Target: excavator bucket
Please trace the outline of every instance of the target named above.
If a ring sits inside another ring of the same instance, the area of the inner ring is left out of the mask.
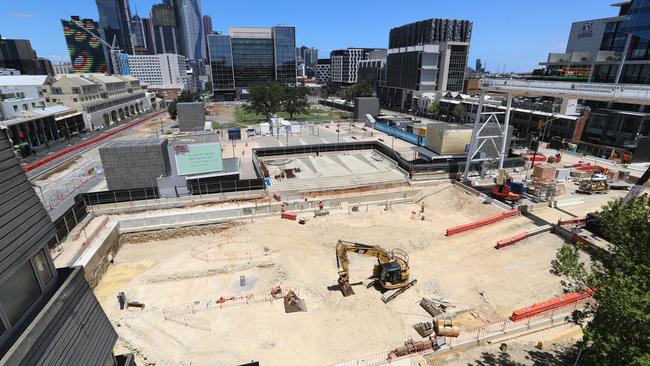
[[[304,300],[298,297],[293,290],[289,290],[284,298],[284,302],[285,312],[288,313],[299,312],[303,312],[307,311],[306,306]]]
[[[355,294],[350,284],[349,279],[345,278],[343,277],[345,276],[339,276],[338,283],[341,291],[344,297],[347,297]]]

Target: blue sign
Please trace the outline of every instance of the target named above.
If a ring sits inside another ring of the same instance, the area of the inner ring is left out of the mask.
[[[416,145],[420,145],[420,137],[417,135],[398,128],[381,123],[375,121],[374,128],[380,131],[408,142]],[[421,142],[424,143],[424,138]]]

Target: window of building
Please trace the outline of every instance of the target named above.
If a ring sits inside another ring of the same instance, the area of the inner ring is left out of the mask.
[[[33,258],[34,266],[43,285],[45,286],[49,283],[53,276],[44,251],[40,250]]]
[[[13,105],[14,112],[18,112],[18,106],[17,105]]]
[[[29,109],[28,104],[23,104],[22,107],[24,111],[30,110]]]
[[[13,324],[17,323],[20,318],[38,298],[42,294],[30,262],[28,261],[19,267],[17,271],[0,285],[0,305],[7,316],[10,323]]]
[[[78,102],[78,99],[77,98],[73,98],[73,102]]]

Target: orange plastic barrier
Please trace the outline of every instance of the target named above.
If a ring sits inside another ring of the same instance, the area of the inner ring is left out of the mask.
[[[575,303],[578,301],[592,296],[594,292],[591,288],[579,293],[571,293],[561,296],[524,308],[513,311],[512,315],[510,316],[510,320],[517,321],[533,317],[541,313],[562,307]]]
[[[296,220],[297,214],[292,212],[282,212],[281,214],[281,218],[284,219],[286,219],[294,221]]]
[[[575,225],[580,224],[585,222],[587,217],[585,216],[580,216],[582,217],[569,218],[571,219],[558,220],[558,226],[573,225]]]
[[[497,214],[493,216],[466,224],[446,229],[446,236],[450,236],[484,226],[492,224],[507,218],[517,216],[520,212],[517,210],[512,210]]]
[[[503,247],[511,245],[528,237],[529,233],[526,231],[524,231],[513,236],[497,241],[496,247],[494,248],[499,249]]]

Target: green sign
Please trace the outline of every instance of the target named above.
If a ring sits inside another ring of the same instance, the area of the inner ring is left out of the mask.
[[[203,144],[197,144],[177,145],[173,146],[175,158],[178,171],[178,175],[190,175],[223,171],[221,143],[205,143]]]

